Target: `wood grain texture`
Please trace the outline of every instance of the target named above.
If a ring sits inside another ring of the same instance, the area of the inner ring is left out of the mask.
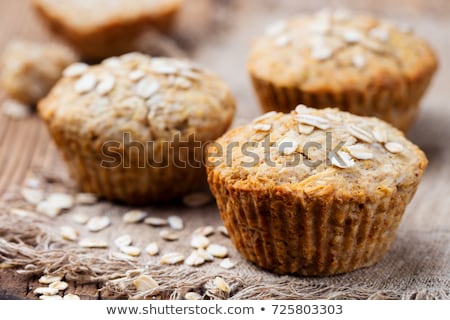
[[[324,5],[343,6],[371,11],[376,14],[412,24],[418,34],[426,38],[436,50],[441,61],[440,69],[423,103],[420,116],[408,137],[425,151],[430,161],[426,175],[402,222],[398,237],[401,239],[395,250],[410,250],[415,248],[405,248],[410,241],[418,241],[416,246],[425,256],[439,244],[446,243],[450,237],[449,198],[450,164],[450,109],[447,104],[450,99],[449,85],[450,81],[450,39],[447,34],[450,29],[450,2],[446,0],[415,0],[323,1],[257,0],[246,1],[226,0],[186,0],[190,3],[184,9],[174,36],[186,55],[220,74],[230,85],[238,100],[239,106],[236,124],[248,121],[260,112],[245,69],[247,49],[252,38],[259,34],[267,23],[288,16],[294,12],[309,12],[320,8]],[[66,170],[40,119],[35,115],[26,120],[14,121],[0,114],[0,196],[14,185],[20,185],[25,178],[37,170],[52,171]],[[36,39],[40,41],[55,40],[41,23],[26,0],[1,0],[0,5],[0,51],[10,40],[18,38]],[[28,281],[24,277],[10,271],[0,271],[0,298],[36,298],[29,291],[38,284],[36,280]],[[425,283],[430,276],[439,277],[448,282],[450,244],[446,250],[440,250],[438,254],[443,257],[441,265],[433,269],[433,274],[424,274],[417,266],[417,281]],[[97,285],[78,286],[71,284],[73,292],[89,299],[98,299]],[[381,287],[386,282],[395,280],[386,276],[367,280]],[[426,262],[404,261],[426,267]],[[0,103],[5,96],[0,94]]]

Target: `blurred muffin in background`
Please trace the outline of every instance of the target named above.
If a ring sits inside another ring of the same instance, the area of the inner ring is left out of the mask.
[[[54,0],[32,0],[35,7],[54,32],[66,38],[80,53],[86,59],[98,60],[112,56],[119,55],[133,50],[133,43],[145,30],[153,30],[168,31],[172,25],[175,17],[181,6],[183,0],[100,0],[92,1],[68,0],[64,1]]]
[[[77,55],[70,49],[62,45],[51,43],[40,43],[28,41],[18,40],[7,45],[0,58],[0,81],[1,85],[9,96],[13,99],[27,105],[35,105],[41,98],[45,97],[53,86],[61,76],[64,69],[78,60]]]
[[[410,29],[404,26],[398,26],[363,14],[352,14],[343,10],[332,11],[324,10],[313,15],[296,17],[285,21],[279,21],[267,27],[265,34],[254,42],[248,60],[248,70],[264,111],[274,110],[288,112],[301,102],[315,108],[334,107],[359,115],[378,117],[405,131],[410,127],[417,115],[420,100],[424,94],[437,67],[437,59],[433,51],[425,41],[413,35]]]
[[[167,58],[153,58],[139,53],[132,53],[119,57],[110,58],[98,65],[90,67],[79,63],[67,68],[64,73],[65,77],[60,80],[48,96],[39,103],[39,113],[47,124],[51,135],[62,153],[73,176],[83,191],[97,194],[111,200],[133,204],[167,201],[190,192],[206,183],[206,174],[202,157],[204,144],[222,135],[231,124],[235,110],[235,100],[227,86],[219,77],[184,60]]]

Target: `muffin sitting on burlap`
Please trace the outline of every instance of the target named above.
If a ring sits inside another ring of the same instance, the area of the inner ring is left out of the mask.
[[[290,114],[271,112],[242,127],[231,130],[210,147],[208,177],[211,189],[216,198],[225,225],[233,242],[242,255],[259,266],[277,273],[289,273],[301,275],[329,275],[346,272],[369,266],[380,260],[390,247],[405,209],[415,192],[427,165],[427,159],[419,148],[407,140],[401,132],[381,120],[356,116],[336,109],[319,110],[300,106]]]

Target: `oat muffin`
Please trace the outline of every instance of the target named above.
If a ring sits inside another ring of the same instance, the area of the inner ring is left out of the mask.
[[[28,105],[35,105],[41,98],[45,97],[53,86],[61,76],[64,69],[78,60],[77,55],[71,50],[65,46],[53,43],[45,43],[45,44],[22,40],[10,42],[4,50],[0,58],[0,81],[1,85],[11,98]]]
[[[171,26],[177,13],[181,6],[182,0],[90,0],[33,0],[34,6],[55,33],[61,35],[72,43],[86,59],[101,59],[133,51],[133,42],[144,30],[153,29],[167,31]]]
[[[152,58],[142,54],[132,53],[116,58],[110,58],[98,65],[90,67],[83,64],[76,64],[67,68],[64,73],[65,77],[60,80],[48,96],[39,103],[39,113],[48,125],[49,131],[63,155],[72,174],[83,191],[101,195],[109,199],[133,204],[166,201],[187,193],[206,181],[203,159],[202,147],[206,141],[215,139],[225,132],[231,123],[235,109],[235,101],[226,85],[216,76],[195,66],[191,62],[167,58]]]
[[[425,41],[413,35],[407,26],[397,26],[366,15],[352,14],[346,11],[322,11],[314,15],[297,17],[270,25],[266,30],[265,34],[254,42],[248,60],[248,69],[262,106],[266,112],[271,110],[289,112],[300,102],[314,108],[335,107],[358,115],[375,116],[389,122],[404,131],[408,129],[416,117],[420,100],[424,94],[437,67],[437,59],[433,51]]]
[[[221,216],[233,242],[242,255],[259,266],[280,274],[315,275],[329,275],[347,272],[374,264],[382,258],[391,245],[403,213],[415,192],[427,165],[427,160],[423,152],[406,138],[399,130],[376,118],[361,117],[333,109],[316,109],[300,106],[289,114],[270,112],[247,125],[231,130],[209,148],[208,179],[212,191],[216,198]]]

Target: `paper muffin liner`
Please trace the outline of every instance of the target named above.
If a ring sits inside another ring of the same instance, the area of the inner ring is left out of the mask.
[[[292,274],[306,276],[322,276],[348,272],[375,264],[385,255],[393,241],[404,210],[414,193],[420,180],[416,184],[392,190],[385,190],[383,195],[374,200],[359,202],[350,197],[344,200],[336,196],[335,191],[325,192],[320,190],[304,193],[302,198],[298,194],[281,189],[260,190],[237,188],[227,184],[221,175],[213,169],[209,169],[208,177],[211,189],[217,201],[221,216],[235,246],[243,256],[260,267],[281,274]]]
[[[203,166],[198,168],[187,166],[181,169],[171,162],[167,167],[161,168],[146,166],[140,169],[136,164],[137,158],[125,152],[125,158],[129,159],[131,164],[127,169],[121,164],[113,169],[101,165],[102,158],[101,153],[102,142],[94,142],[65,134],[52,129],[50,131],[53,138],[62,154],[71,174],[76,181],[81,191],[97,194],[107,199],[133,205],[168,201],[195,190],[206,183],[206,174]],[[169,154],[169,159],[173,156]]]
[[[419,102],[428,87],[434,73],[434,69],[425,72],[414,80],[410,81],[400,90],[389,88],[375,87],[364,92],[356,90],[349,90],[341,92],[324,91],[314,92],[308,92],[296,87],[277,86],[272,82],[260,79],[253,75],[251,75],[252,82],[259,99],[263,112],[276,111],[287,113],[293,110],[299,104],[303,104],[317,108],[335,107],[354,114],[364,116],[374,116],[384,120],[392,124],[401,130],[406,132],[415,120],[419,111]]]

